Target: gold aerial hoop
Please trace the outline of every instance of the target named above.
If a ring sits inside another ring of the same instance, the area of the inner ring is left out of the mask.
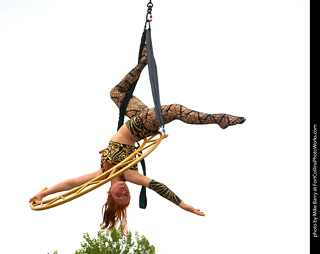
[[[30,202],[30,208],[37,211],[42,210],[49,209],[60,205],[70,201],[79,197],[97,188],[110,181],[135,165],[152,152],[161,142],[168,135],[158,132],[154,134],[145,138],[141,146],[137,149],[129,156],[118,164],[113,167],[99,176],[91,180],[86,183],[71,190],[55,197],[50,199],[40,201],[36,200],[36,199]],[[120,167],[124,167],[121,170],[117,171]],[[106,149],[99,151],[101,153]],[[44,188],[42,191],[46,190],[48,188]],[[135,155],[139,155],[137,159]],[[142,155],[142,150],[144,152]],[[159,137],[156,136],[159,135]]]

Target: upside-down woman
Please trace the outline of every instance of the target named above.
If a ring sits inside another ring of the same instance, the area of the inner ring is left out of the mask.
[[[152,134],[157,132],[160,127],[154,108],[149,108],[135,96],[132,96],[128,103],[125,114],[131,119],[127,123],[123,125],[111,139],[108,148],[103,151],[101,158],[101,168],[95,172],[64,181],[53,186],[48,189],[33,196],[29,201],[36,199],[40,201],[46,196],[58,192],[69,190],[81,185],[93,179],[108,170],[128,156],[135,150],[134,146],[136,142]],[[139,173],[137,165],[121,175],[111,180],[111,186],[108,192],[108,197],[103,209],[103,229],[111,229],[119,223],[122,233],[127,236],[126,210],[130,202],[131,197],[126,181],[139,185],[147,187],[178,206],[185,210],[200,216],[204,216],[204,213],[185,203],[173,192],[165,185],[154,180]],[[218,124],[223,130],[229,126],[243,123],[246,119],[242,117],[238,117],[226,114],[207,114],[189,109],[179,104],[172,104],[161,106],[164,124],[167,124],[174,120],[179,120],[188,124]],[[144,48],[143,55],[137,66],[128,73],[119,84],[112,89],[110,95],[115,104],[120,107],[121,103],[130,87],[139,77],[142,71],[147,64],[146,48]]]

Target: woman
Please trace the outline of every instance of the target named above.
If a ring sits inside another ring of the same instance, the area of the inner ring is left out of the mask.
[[[136,97],[132,96],[126,109],[126,114],[130,119],[127,123],[122,126],[116,134],[112,137],[108,147],[103,153],[101,157],[101,168],[95,172],[61,182],[50,188],[33,196],[29,202],[34,199],[41,200],[47,195],[62,191],[69,190],[82,184],[100,175],[114,166],[132,153],[136,142],[153,133],[158,131],[160,127],[155,112],[154,108],[150,109]],[[181,208],[200,216],[204,216],[204,213],[185,203],[167,187],[165,185],[143,175],[138,172],[137,164],[130,170],[128,170],[111,181],[111,186],[108,192],[108,196],[107,201],[103,207],[103,220],[104,224],[103,229],[112,229],[116,224],[120,222],[120,227],[123,234],[127,235],[126,216],[126,211],[131,199],[130,192],[125,181],[150,188],[163,197],[174,203]],[[178,104],[172,104],[161,107],[164,121],[165,124],[177,119],[189,124],[218,124],[223,130],[229,126],[243,123],[246,119],[242,117],[237,117],[225,114],[208,114],[195,111]],[[130,87],[139,77],[143,69],[147,64],[146,48],[144,49],[143,56],[136,67],[129,72],[119,84],[112,89],[110,94],[112,99],[119,108],[121,103]]]

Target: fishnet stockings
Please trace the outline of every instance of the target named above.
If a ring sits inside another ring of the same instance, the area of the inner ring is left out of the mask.
[[[120,108],[121,103],[124,98],[126,93],[130,88],[133,83],[138,80],[142,71],[147,64],[147,60],[146,53],[145,51],[143,52],[144,56],[141,59],[138,65],[134,68],[123,78],[121,82],[112,89],[110,93],[111,98],[118,108]],[[125,114],[130,118],[134,117],[135,116],[148,109],[148,107],[141,101],[136,97],[132,96],[128,103]]]
[[[172,104],[168,105],[162,106],[161,107],[164,123],[167,124],[174,120],[180,120],[185,123],[190,124],[218,124],[223,130],[229,126],[239,124],[244,122],[246,120],[242,117],[238,117],[226,114],[211,114],[203,113],[198,111],[192,110],[179,104]],[[156,116],[154,108],[140,113],[139,117],[143,122],[144,126],[148,129],[152,131],[154,130],[158,130],[160,126]]]
[[[229,126],[243,123],[246,119],[242,117],[238,117],[226,114],[208,114],[189,109],[179,104],[169,104],[161,107],[164,123],[167,124],[176,119],[180,120],[188,124],[218,124],[223,130]],[[125,114],[130,118],[137,116],[141,119],[146,128],[152,131],[158,130],[160,126],[157,119],[154,108],[150,109],[144,103],[134,96],[132,96],[127,106]],[[110,93],[111,98],[118,107],[120,107],[121,103],[124,98],[126,93],[134,82],[139,78],[142,71],[147,64],[146,52],[144,51],[144,55],[137,66],[130,71],[122,80],[119,84],[112,89]]]

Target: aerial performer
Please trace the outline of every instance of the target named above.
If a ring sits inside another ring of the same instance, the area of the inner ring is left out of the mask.
[[[101,166],[97,171],[61,182],[33,196],[29,201],[30,203],[35,199],[40,201],[48,195],[74,188],[95,178],[119,163],[135,151],[135,143],[151,134],[158,132],[160,125],[155,112],[155,108],[149,108],[140,100],[136,97],[132,96],[129,101],[125,110],[125,115],[130,118],[117,132],[111,139],[108,147],[103,152],[101,158]],[[120,228],[123,234],[127,235],[127,215],[126,210],[130,203],[131,197],[127,182],[143,186],[148,188],[156,192],[182,209],[200,216],[204,216],[203,212],[185,203],[171,190],[166,185],[139,173],[136,165],[110,181],[111,185],[108,191],[108,197],[106,202],[103,206],[103,229],[111,229],[120,223]],[[246,119],[243,117],[239,117],[221,113],[217,114],[209,114],[196,111],[188,108],[179,104],[170,104],[168,105],[162,105],[161,108],[164,124],[168,124],[174,120],[179,120],[187,124],[217,124],[223,129],[235,125],[244,123]],[[141,73],[148,62],[146,48],[144,47],[139,63],[124,77],[120,83],[111,89],[110,95],[113,102],[119,107],[127,92],[134,83],[138,80]]]

